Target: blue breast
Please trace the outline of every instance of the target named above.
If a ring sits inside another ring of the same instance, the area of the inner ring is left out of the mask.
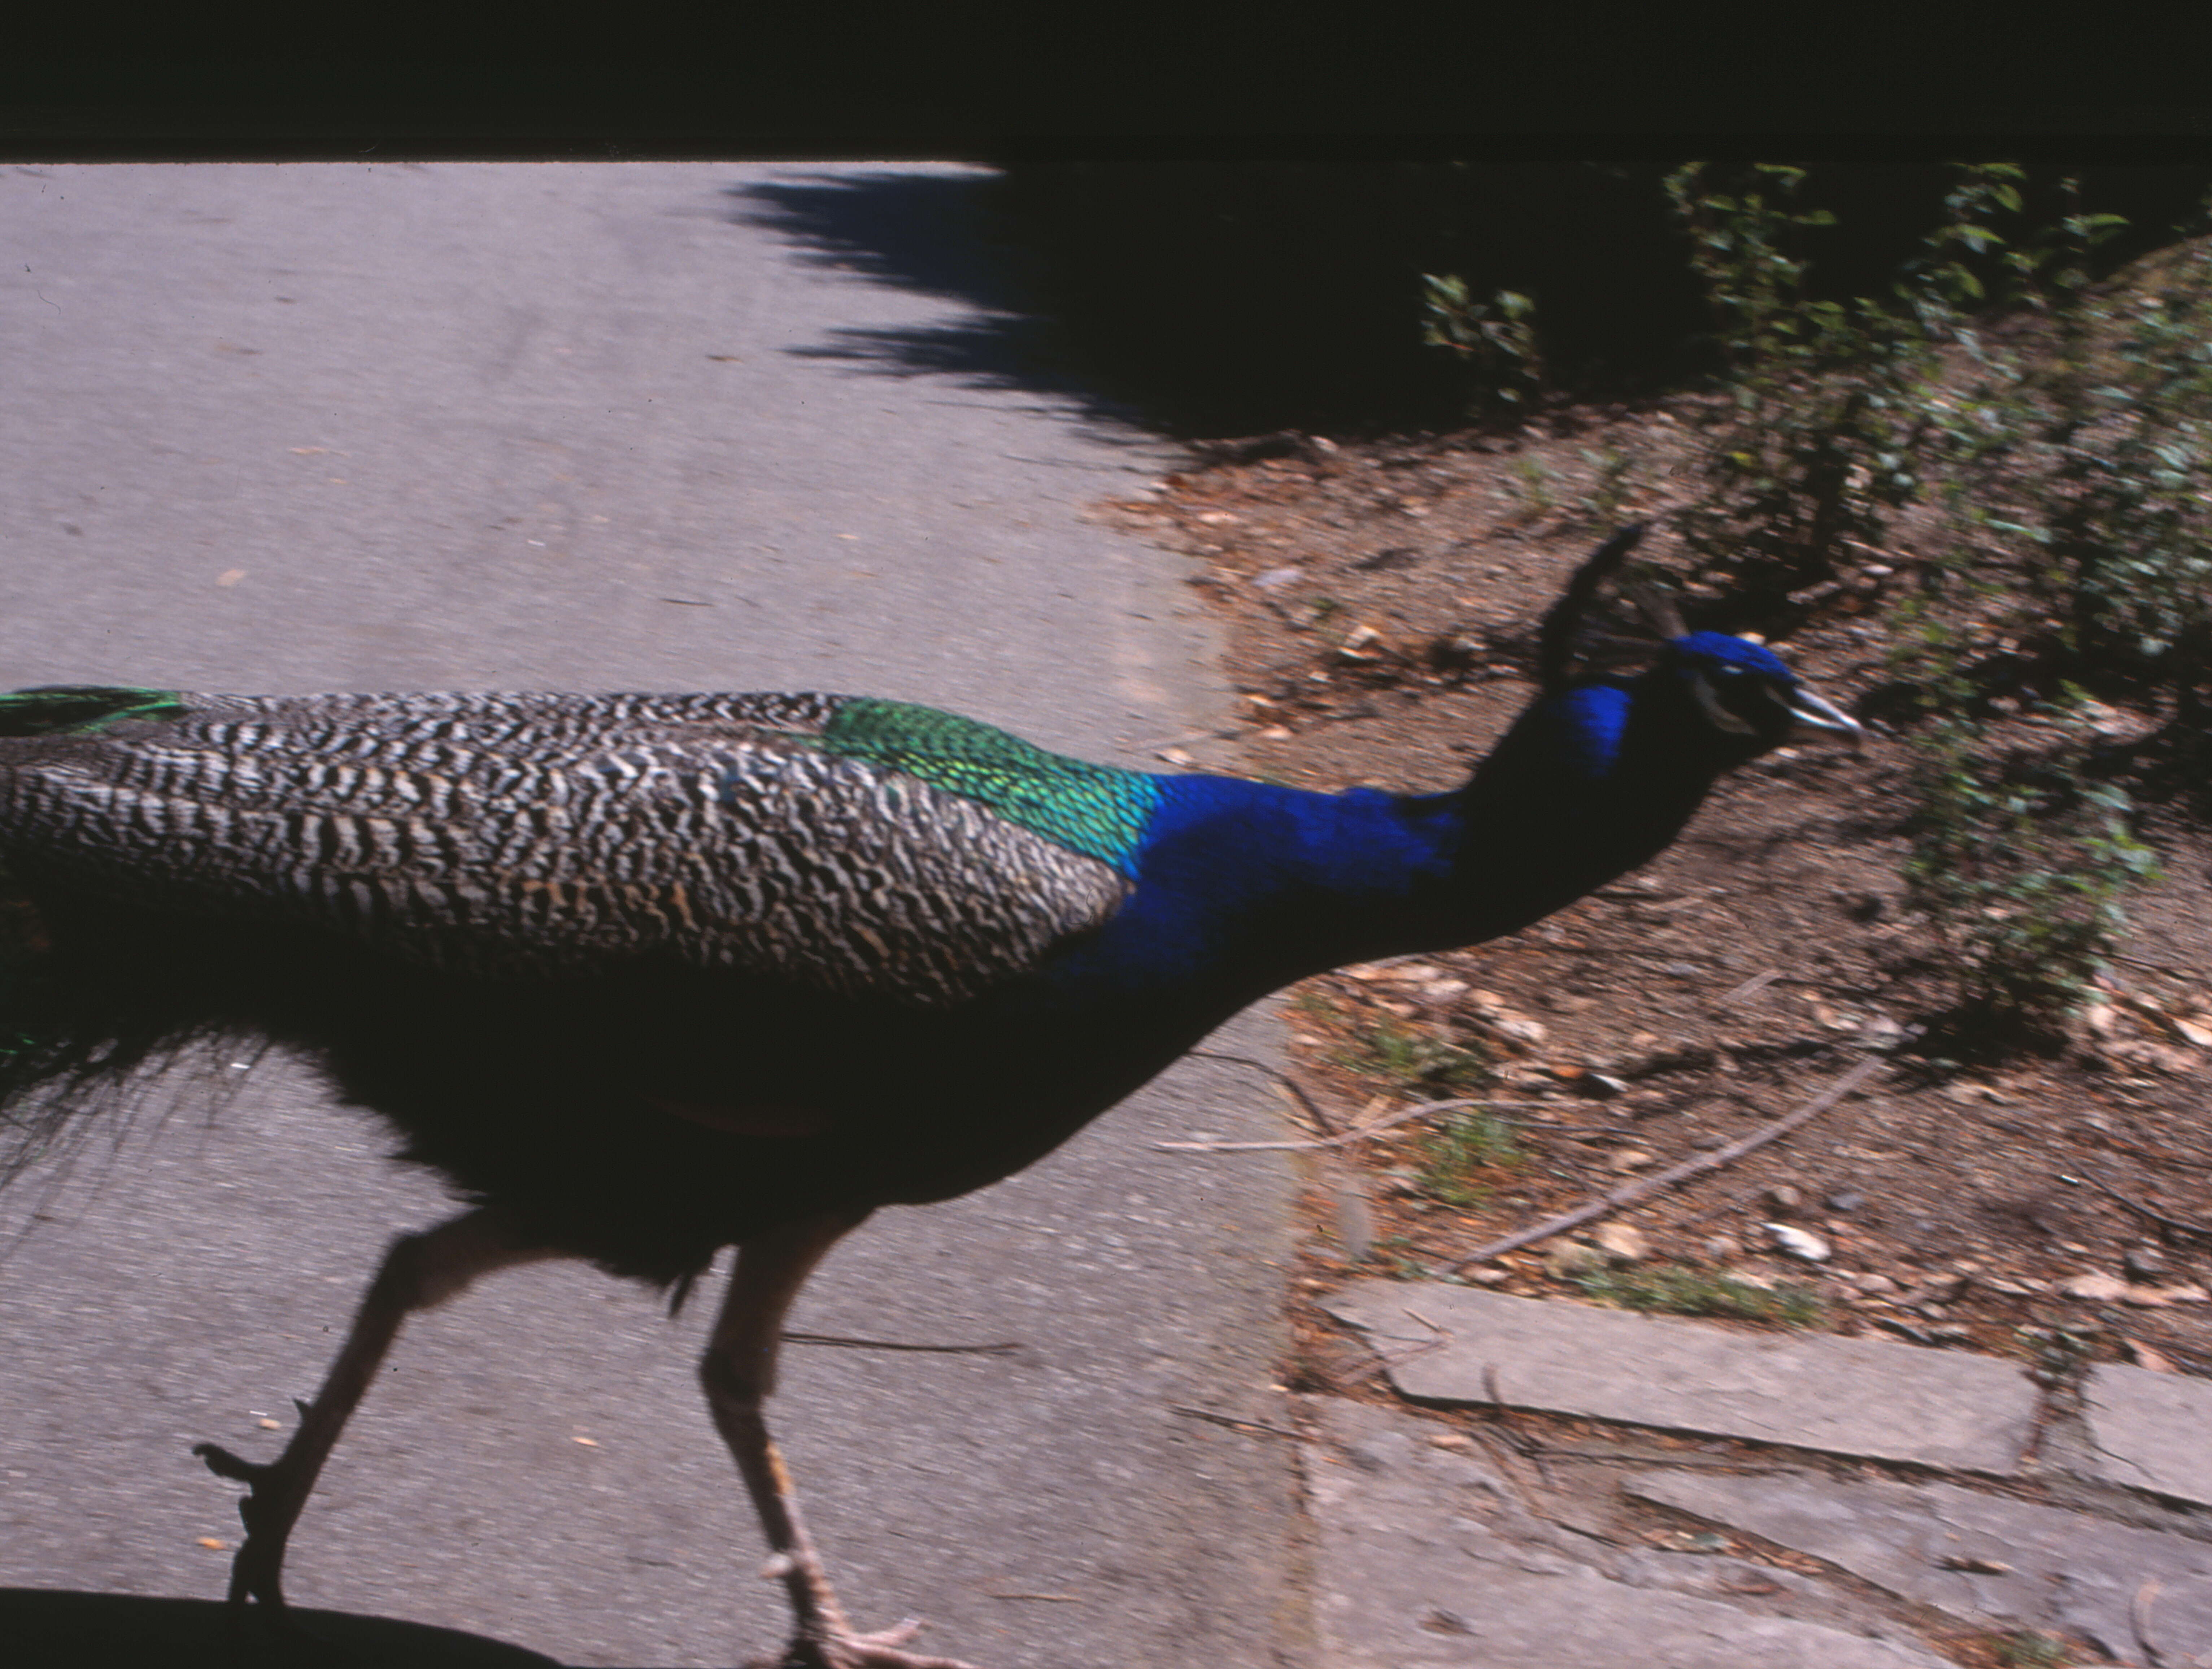
[[[1232,982],[1261,970],[1245,962],[1262,952],[1252,936],[1255,923],[1268,924],[1271,942],[1305,924],[1318,938],[1340,918],[1374,918],[1408,901],[1424,883],[1440,882],[1449,874],[1455,827],[1444,797],[1401,798],[1364,788],[1332,796],[1228,777],[1157,777],[1160,798],[1130,862],[1135,892],[1103,930],[1057,954],[1042,972],[1044,983],[1059,989],[1160,991],[1215,979]]]

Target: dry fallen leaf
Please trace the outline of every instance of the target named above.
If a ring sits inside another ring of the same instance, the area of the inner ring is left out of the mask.
[[[226,571],[217,577],[216,583],[218,586],[228,587],[234,586],[246,576],[246,570],[240,568],[234,568]]]
[[[211,1537],[197,1538],[197,1545],[211,1551],[228,1551],[228,1544],[221,1539]]]
[[[2162,1354],[2143,1342],[2130,1338],[2122,1340],[2136,1364],[2147,1370],[2160,1373],[2172,1374],[2177,1371],[2174,1363]]]
[[[2130,1290],[2129,1284],[2118,1277],[2106,1273],[2090,1271],[2068,1278],[2059,1284],[2059,1290],[2066,1296],[2097,1302],[2114,1302],[2125,1298]]]

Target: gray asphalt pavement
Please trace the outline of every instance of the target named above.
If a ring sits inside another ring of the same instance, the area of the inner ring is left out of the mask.
[[[1060,750],[1113,760],[1213,723],[1221,704],[1205,622],[1163,554],[1083,519],[1087,502],[1140,486],[1161,458],[1048,395],[823,356],[856,329],[921,331],[982,322],[972,303],[805,247],[757,188],[802,193],[857,226],[906,214],[909,241],[963,192],[961,169],[658,165],[9,167],[0,178],[0,685],[113,682],[190,689],[832,689],[952,706]],[[1002,1669],[1231,1668],[1298,1660],[1290,1447],[1176,1413],[1262,1408],[1277,1348],[1288,1182],[1280,1166],[1152,1152],[1150,1140],[1196,1131],[1266,1134],[1267,1089],[1241,1068],[1192,1061],[1021,1178],[951,1205],[880,1215],[818,1276],[792,1325],[813,1332],[933,1344],[1020,1342],[1016,1356],[793,1347],[775,1419],[856,1621],[927,1616],[927,1645]],[[389,1165],[381,1132],[277,1059],[210,1067],[213,1098],[152,1086],[68,1166],[21,1178],[1,1200],[0,1308],[0,1586],[216,1598],[223,1589],[236,1494],[187,1454],[203,1438],[272,1455],[325,1361],[385,1240],[446,1210],[434,1183]],[[575,1266],[513,1271],[410,1326],[335,1458],[296,1539],[289,1585],[298,1603],[477,1632],[574,1664],[727,1664],[781,1637],[779,1594],[758,1578],[759,1537],[691,1380],[711,1301],[670,1322],[651,1295]],[[1231,1035],[1264,1051],[1267,1029],[1249,1017]]]

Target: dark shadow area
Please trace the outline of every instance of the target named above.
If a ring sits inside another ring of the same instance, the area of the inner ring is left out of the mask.
[[[895,288],[957,300],[990,312],[1015,313],[1023,308],[1023,289],[1011,268],[995,202],[1001,182],[995,175],[976,173],[929,174],[902,172],[843,173],[730,188],[726,194],[741,207],[732,218],[773,230],[801,247],[810,264],[858,273]]]
[[[787,351],[894,376],[945,375],[977,387],[1022,390],[1072,399],[1089,416],[1142,421],[1144,416],[1086,380],[1070,363],[1065,336],[1040,309],[1035,255],[1018,245],[1005,215],[1005,180],[994,174],[884,173],[821,175],[730,188],[733,222],[769,230],[795,247],[806,264],[857,274],[888,286],[952,300],[977,312],[972,322],[910,328],[839,328],[824,343]]]
[[[237,1618],[219,1601],[11,1588],[0,1590],[0,1660],[14,1669],[101,1669],[125,1665],[175,1669],[560,1669],[554,1660],[532,1651],[465,1633],[384,1618],[315,1610],[293,1610],[294,1630],[276,1630],[253,1613]]]
[[[1638,172],[1584,163],[1430,161],[1017,161],[1006,170],[1006,217],[1036,255],[1039,289],[1079,363],[1173,433],[1219,436],[1294,428],[1347,436],[1457,426],[1474,391],[1458,360],[1422,342],[1424,274],[1460,276],[1482,298],[1504,287],[1530,296],[1552,372],[1571,381],[1598,362],[1632,367],[1655,386],[1687,368],[1676,349],[1704,323],[1702,302],[1654,181]]]
[[[1298,429],[1349,436],[1456,426],[1465,421],[1471,389],[1459,361],[1423,343],[1423,274],[1457,275],[1478,298],[1507,288],[1533,298],[1548,378],[1559,393],[1620,399],[1656,393],[1711,368],[1705,337],[1712,322],[1662,185],[1671,162],[1032,159],[983,175],[829,174],[735,190],[738,219],[781,234],[813,261],[981,309],[975,323],[912,330],[849,330],[805,352],[896,375],[949,374],[984,385],[1044,390],[1188,440]],[[1833,212],[1837,224],[1803,234],[1816,297],[1885,296],[1898,267],[1941,221],[1951,172],[1939,162],[1809,164],[1798,206]],[[2191,164],[2081,167],[2081,209],[2126,216],[2130,228],[2098,252],[2105,271],[2172,240],[2212,182],[2212,167]],[[2031,165],[2025,223],[2062,214],[2059,163]]]

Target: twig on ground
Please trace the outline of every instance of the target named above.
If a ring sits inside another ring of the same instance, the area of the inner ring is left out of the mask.
[[[1210,1051],[1194,1050],[1187,1058],[1210,1059],[1245,1065],[1274,1078],[1278,1085],[1304,1108],[1315,1127],[1326,1135],[1334,1134],[1338,1126],[1292,1076],[1267,1064],[1251,1058]]]
[[[2148,1669],[2163,1669],[2166,1660],[2150,1638],[2150,1609],[2162,1585],[2158,1578],[2148,1578],[2139,1587],[2130,1603],[2130,1627]]]
[[[1231,739],[1243,733],[1244,726],[1233,725],[1226,727],[1185,733],[1175,736],[1154,738],[1127,744],[1136,750],[1149,753],[1162,748],[1182,746],[1194,743],[1219,739]]]
[[[1759,992],[1782,977],[1783,970],[1778,968],[1770,968],[1744,981],[1722,996],[1717,1001],[1717,1006],[1731,1005]]]
[[[2098,1177],[2085,1172],[2081,1179],[2129,1210],[2164,1229],[2212,1241],[2212,1227],[2167,1216],[2122,1193]]]
[[[2160,973],[2180,980],[2190,981],[2200,978],[2198,974],[2170,965],[2113,951],[2104,952],[2107,959],[2148,971]]]
[[[1871,1059],[1863,1062],[1802,1108],[1749,1136],[1655,1175],[1620,1187],[1581,1208],[1554,1217],[1488,1244],[1449,1265],[1446,1272],[1454,1273],[1589,1222],[1673,1185],[1722,1167],[1806,1124],[1856,1089],[1887,1064],[1882,1059]]]
[[[2181,1029],[2175,1018],[2155,1004],[2125,992],[2112,992],[2112,1000],[2137,1016],[2173,1042],[2185,1047],[2197,1047],[2188,1033]]]
[[[1485,1367],[1484,1387],[1496,1419],[1494,1429],[1503,1440],[1523,1457],[1533,1459],[1540,1455],[1546,1446],[1540,1441],[1520,1429],[1516,1422],[1516,1411],[1508,1406],[1502,1395],[1497,1369],[1494,1364]]]
[[[1202,1141],[1161,1142],[1152,1144],[1156,1150],[1218,1152],[1310,1150],[1337,1148],[1376,1136],[1431,1114],[1473,1107],[1530,1108],[1554,1105],[1547,1102],[1504,1101],[1486,1097],[1449,1099],[1419,1104],[1373,1124],[1317,1139],[1248,1143]]]
[[[988,1344],[943,1344],[896,1342],[798,1332],[785,1332],[781,1336],[786,1343],[907,1352],[985,1355],[1006,1355],[1018,1352],[1023,1345],[1014,1341]]]
[[[1356,1384],[1445,1346],[1449,1341],[1449,1335],[1439,1332],[1438,1336],[1396,1354],[1388,1354],[1370,1343],[1367,1345],[1376,1360],[1342,1382],[1339,1388]]]
[[[1170,1411],[1177,1415],[1196,1418],[1237,1430],[1249,1430],[1297,1441],[1309,1441],[1304,1434],[1258,1421],[1224,1415],[1204,1410],[1185,1406],[1171,1405]]]

